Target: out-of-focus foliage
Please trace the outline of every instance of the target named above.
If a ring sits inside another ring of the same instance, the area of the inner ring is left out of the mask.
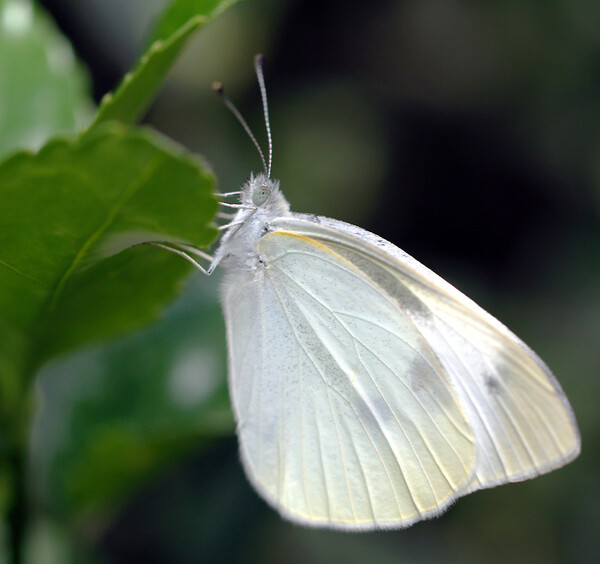
[[[28,0],[1,0],[0,8],[0,155],[19,148],[37,149],[50,137],[59,133],[75,132],[89,122],[92,116],[93,106],[87,92],[87,77],[78,63],[68,40],[58,33],[51,19]]]
[[[6,152],[25,146],[38,150],[16,152],[0,163],[0,518],[0,558],[22,562],[53,536],[50,528],[31,518],[29,488],[38,489],[37,501],[47,503],[50,516],[83,515],[89,520],[116,508],[135,491],[139,480],[203,439],[231,426],[230,414],[220,423],[206,420],[208,408],[218,413],[226,397],[212,398],[223,378],[220,354],[206,355],[213,384],[201,394],[189,385],[189,359],[179,354],[182,366],[172,374],[173,405],[206,403],[205,419],[168,417],[169,425],[144,426],[141,434],[128,416],[122,425],[117,412],[102,420],[100,427],[69,420],[81,433],[68,435],[67,444],[42,440],[43,448],[31,447],[31,461],[58,460],[64,455],[72,467],[40,463],[27,484],[24,461],[30,451],[27,440],[36,406],[33,395],[33,376],[44,361],[83,345],[112,338],[156,318],[181,289],[181,280],[192,269],[188,263],[155,247],[139,245],[147,241],[184,242],[203,247],[218,234],[211,222],[216,212],[215,179],[203,161],[151,129],[125,127],[141,112],[173,63],[178,51],[206,17],[189,8],[187,20],[180,13],[161,43],[153,43],[130,80],[101,109],[101,117],[82,136],[51,137],[55,134],[79,130],[82,108],[93,107],[85,94],[83,77],[67,42],[29,0],[6,0],[0,4],[0,59],[4,81],[12,86],[0,92],[1,109],[12,118],[2,125]],[[40,401],[43,415],[71,416],[74,410],[51,410],[66,399],[60,395],[52,405]],[[71,383],[75,390],[81,382],[90,387],[94,373],[86,363]],[[61,538],[54,549],[45,551],[48,563],[62,554],[74,554]],[[35,485],[54,481],[53,499]],[[95,396],[101,412],[115,397]],[[113,119],[122,115],[124,124],[107,123],[109,115]],[[44,112],[55,112],[54,120],[44,120]],[[218,14],[217,2],[210,9]]]
[[[190,20],[202,20],[206,22],[219,15],[239,0],[172,0],[166,7],[156,23],[155,23],[151,37],[151,41],[164,40],[169,38],[176,34],[179,28],[188,24]]]
[[[158,23],[150,45],[144,53],[135,69],[125,75],[123,81],[114,93],[109,93],[103,98],[92,126],[94,127],[107,120],[118,120],[125,123],[134,123],[149,105],[181,51],[192,36],[197,30],[237,0],[214,0],[206,1],[174,0],[166,10]]]
[[[95,346],[63,360],[57,360],[43,369],[40,376],[43,405],[37,422],[33,445],[33,461],[36,474],[45,477],[39,484],[37,494],[41,500],[59,514],[75,519],[118,507],[162,468],[184,453],[198,448],[216,436],[231,434],[233,426],[225,382],[225,361],[222,345],[223,324],[216,296],[204,291],[197,282],[166,315],[159,325],[136,335],[102,346]]]

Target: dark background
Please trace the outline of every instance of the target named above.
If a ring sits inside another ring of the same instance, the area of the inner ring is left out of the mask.
[[[600,513],[599,415],[600,323],[600,4],[594,0],[512,1],[374,0],[370,1],[247,0],[208,26],[186,52],[147,117],[147,123],[204,156],[216,171],[223,191],[235,190],[261,163],[246,136],[209,89],[213,79],[220,79],[261,140],[265,139],[252,56],[264,52],[274,140],[273,172],[295,211],[319,213],[355,223],[391,240],[464,291],[521,336],[551,366],[572,402],[583,436],[583,455],[568,467],[533,481],[480,492],[461,500],[441,519],[419,524],[406,531],[352,535],[303,529],[284,522],[253,493],[241,471],[234,437],[207,440],[150,479],[96,527],[84,526],[82,534],[110,562],[418,562],[597,562]],[[47,0],[43,2],[90,71],[95,99],[116,86],[140,50],[160,1]],[[201,298],[214,307],[217,281],[197,277],[157,331],[167,341],[185,340],[203,331],[191,315],[179,317]],[[133,379],[144,357],[144,335],[139,343],[119,345]],[[138,387],[131,385],[122,403],[137,402]],[[221,322],[216,317],[218,348],[224,351]],[[50,393],[57,384],[50,375],[45,377]]]

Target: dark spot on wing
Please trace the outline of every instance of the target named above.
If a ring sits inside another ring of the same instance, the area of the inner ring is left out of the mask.
[[[419,319],[424,321],[431,318],[431,311],[421,299],[415,296],[412,292],[406,290],[401,293],[396,292],[394,296],[395,301],[397,302],[401,310]]]
[[[487,391],[491,394],[495,395],[499,394],[501,390],[501,386],[499,380],[494,376],[490,375],[486,375],[484,379],[485,386]]]

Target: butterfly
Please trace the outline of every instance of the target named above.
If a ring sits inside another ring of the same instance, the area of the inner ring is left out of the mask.
[[[251,176],[240,191],[222,196],[239,195],[239,203],[222,203],[237,210],[231,222],[223,226],[224,234],[214,258],[185,245],[158,245],[182,255],[208,274],[220,264],[226,271],[221,290],[227,333],[230,392],[245,473],[260,495],[286,518],[301,524],[353,531],[402,528],[442,513],[455,499],[477,490],[532,478],[555,469],[574,459],[580,451],[580,436],[571,407],[557,380],[543,361],[511,331],[458,290],[396,246],[374,234],[350,224],[320,216],[292,213],[277,180],[270,178],[272,146],[262,57],[256,56],[255,65],[261,91],[269,144],[268,165],[249,127],[218,85],[217,89],[258,148],[266,172]],[[206,272],[191,255],[212,259]]]

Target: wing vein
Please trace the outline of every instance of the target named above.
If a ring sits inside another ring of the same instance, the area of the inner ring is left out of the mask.
[[[330,390],[328,386],[326,389],[328,402],[332,418],[336,432],[336,436],[341,459],[341,464],[343,471],[348,497],[352,510],[354,521],[357,521],[357,516],[354,501],[352,494],[348,477],[345,457],[343,452],[342,443],[339,430],[337,418],[335,417],[333,407],[331,400]]]
[[[285,464],[285,458],[283,446],[283,438],[285,431],[284,427],[285,425],[285,419],[283,416],[283,406],[282,408],[283,400],[282,394],[283,382],[285,375],[280,373],[277,384],[278,386],[278,434],[278,493],[277,495],[278,499],[282,499],[282,491],[284,491],[282,482],[287,474],[287,470]]]
[[[430,490],[437,502],[437,494],[434,489],[429,476],[425,469],[420,456],[418,455],[417,451],[404,426],[400,421],[395,412],[390,405],[370,371],[363,361],[359,353],[359,359],[361,364],[373,383],[379,394],[393,416],[399,428],[402,432],[413,453],[414,457],[418,463],[421,470],[427,481]],[[364,401],[377,421],[376,411],[372,409],[366,400],[359,392],[359,396]],[[387,436],[384,427],[378,422],[379,426],[391,447],[395,455],[395,451]],[[433,455],[430,448],[421,431],[417,430],[418,434],[426,445],[431,455]],[[412,492],[412,489],[405,479],[407,487],[411,493],[415,507],[417,503]],[[379,357],[370,351],[374,356]],[[402,475],[405,475],[401,468]],[[445,472],[444,477],[446,478]],[[413,398],[415,397],[413,393]]]
[[[332,387],[327,382],[323,374],[317,364],[312,357],[304,347],[293,326],[285,309],[283,302],[279,296],[277,286],[271,281],[273,287],[293,333],[304,353],[315,369],[321,378],[326,389],[330,388],[344,400],[351,407],[361,424],[380,460],[381,464],[385,471],[396,501],[399,513],[402,514],[399,500],[390,475],[378,449],[370,434],[366,430],[364,423],[356,411],[350,400],[342,395],[339,391]],[[400,462],[396,456],[392,444],[380,422],[374,414],[370,406],[365,402],[366,406],[376,422],[378,427],[392,452],[394,452],[394,458],[406,487],[410,492],[410,487],[408,484],[404,471]],[[415,505],[416,512],[420,512],[415,503],[412,494],[411,499]],[[305,315],[306,322],[312,327]],[[364,403],[364,398],[360,398]],[[406,432],[402,429],[405,436]],[[328,482],[324,479],[325,484]]]
[[[369,376],[380,396],[394,417],[397,424],[402,431],[414,454],[415,458],[418,462],[426,477],[433,495],[437,500],[437,495],[425,470],[422,462],[407,432],[391,407],[385,396],[377,384],[373,376],[361,359],[361,364]],[[329,308],[311,292],[295,280],[287,273],[281,269],[277,269],[291,282],[308,296],[320,305],[324,309],[331,312],[340,325],[352,339],[353,343],[357,342],[356,337],[344,322],[340,319],[340,315],[346,315],[345,313],[334,311]],[[469,471],[465,466],[461,458],[454,447],[441,431],[437,423],[429,411],[423,404],[416,394],[406,384],[401,378],[397,377],[397,381],[399,381],[421,408],[428,418],[435,426],[445,441],[456,455],[468,475]],[[348,313],[348,316],[374,325],[383,329],[390,334],[398,339],[417,355],[420,356],[435,374],[439,374],[427,357],[426,357],[398,335],[379,325],[369,321],[359,316],[353,316]],[[439,458],[435,455],[429,443],[421,431],[417,430],[420,437],[427,446],[428,450],[438,465],[450,487],[454,487],[445,470],[440,464]],[[379,356],[369,349],[369,350],[393,375],[397,376],[391,367],[386,363]],[[323,342],[308,319],[307,312],[299,306],[308,324],[313,328],[313,332],[318,339]],[[447,414],[446,410],[442,408],[442,410],[454,427],[458,429],[456,422]],[[459,430],[460,434],[467,438],[463,431]],[[370,406],[366,403],[369,410],[373,412]],[[394,450],[391,443],[388,439],[391,448]],[[401,310],[396,306],[397,311]]]
[[[522,394],[522,399],[536,415],[538,419],[546,430],[552,441],[554,446],[558,452],[562,452],[562,449],[559,444],[551,425],[548,422],[547,418],[538,408],[535,403],[529,401],[529,396],[526,394]],[[542,449],[545,442],[538,437],[540,445]],[[540,381],[538,378],[531,378],[528,380],[532,380],[536,383]],[[515,363],[511,356],[510,360],[513,365]],[[547,460],[551,458],[544,452]],[[552,386],[551,391],[555,393],[556,391]],[[547,388],[544,388],[544,392],[548,393]],[[513,395],[511,391],[511,396]]]
[[[496,452],[499,461],[502,467],[505,476],[509,475],[502,456],[497,445],[488,423],[482,414],[473,395],[467,386],[465,386],[460,378],[455,378],[455,380],[464,392],[469,398],[474,410],[475,410]],[[471,379],[475,382],[481,394],[481,389],[471,371],[464,362],[450,341],[449,341],[440,330],[439,335],[454,352],[456,357],[465,370],[467,372],[471,374]],[[484,453],[484,449],[478,449],[478,454]],[[493,414],[495,419],[497,419],[497,415]],[[441,323],[445,324],[441,319]]]
[[[440,408],[446,415],[448,420],[450,421],[457,432],[467,439],[470,439],[447,412],[444,407],[440,404],[435,396],[431,395],[432,399],[437,403]],[[386,331],[393,336],[397,336],[396,334],[388,330],[384,327],[369,320],[361,317],[339,312],[331,312],[337,315],[341,315],[355,318],[375,326]],[[411,392],[417,401],[422,405],[422,404],[416,395],[409,389],[404,381],[394,373],[394,371],[377,355],[369,349],[374,356],[392,372],[407,390]],[[429,359],[417,350],[407,344],[407,346],[423,359],[426,364],[430,367],[433,373],[439,374],[439,369],[434,366],[429,360]],[[423,405],[423,410],[431,417],[428,410]],[[354,338],[349,328],[347,329],[348,333]],[[448,389],[453,390],[453,387],[444,386]],[[427,344],[426,340],[423,336],[423,341]],[[346,328],[345,324],[342,325]],[[450,445],[452,444],[448,441]]]
[[[522,445],[533,467],[537,466],[528,443],[523,434],[520,427],[515,420],[511,409],[506,406],[503,396],[498,395],[498,404],[504,413],[508,423],[510,424]],[[518,404],[515,400],[511,390],[504,383],[504,381],[500,380],[506,393],[505,394],[519,410]],[[531,428],[531,430],[535,435],[543,450],[543,443],[538,434],[537,430]],[[489,360],[485,358],[486,363],[491,369],[493,371],[495,370],[494,366],[490,364]],[[521,468],[524,465],[520,463]]]
[[[264,340],[265,336],[264,319],[265,321],[264,302],[264,293],[262,285],[260,285],[259,298],[260,324],[259,328],[260,334],[259,338],[261,350],[260,361],[261,368],[260,373],[259,393],[258,424],[258,439],[257,462],[260,476],[261,463],[262,457],[261,453],[262,447],[262,398],[263,394],[262,391],[263,383],[264,365],[265,361],[264,357],[266,349]]]
[[[414,392],[403,382],[401,378],[397,379],[421,406],[423,410],[435,427],[439,434],[454,453],[457,459],[463,467],[467,475],[471,472],[465,465],[461,457],[456,450],[454,446],[447,438],[429,411],[420,401]],[[455,488],[439,458],[430,444],[426,436],[418,429],[419,435],[426,446],[430,454],[435,461],[451,490]],[[411,447],[420,465],[424,475],[426,476],[432,492],[437,500],[437,496],[434,490],[428,475],[415,449],[411,442]],[[363,361],[361,356],[357,349],[357,353],[362,365],[369,375],[377,388],[382,398],[387,402],[384,395],[379,388],[376,383],[368,368]],[[373,351],[368,351],[374,356],[393,374],[393,370]],[[445,409],[438,403],[434,396],[432,397],[440,407],[441,411],[445,413]],[[392,412],[399,426],[401,425],[388,403],[388,407]],[[451,418],[447,417],[449,421],[453,422]],[[461,432],[464,437],[468,437]]]
[[[252,384],[249,396],[246,404],[247,406],[245,411],[247,414],[250,410],[255,397],[256,379],[252,377]],[[243,351],[239,357],[243,359],[247,358],[247,353],[251,342],[252,332],[250,330],[248,339],[243,348]],[[235,397],[232,397],[232,402],[235,406],[241,404],[241,398],[232,382],[231,389],[235,391]],[[251,363],[242,362],[241,370],[238,374],[238,381],[241,381],[244,374],[244,369],[251,367]],[[241,419],[241,410],[237,410],[240,419],[237,423],[241,426],[246,422]],[[233,365],[233,358],[230,359],[230,364]],[[255,322],[255,327],[259,323]],[[231,355],[232,358],[235,355]]]
[[[297,363],[299,367],[300,393],[300,424],[301,456],[302,480],[303,490],[309,515],[313,514],[312,508],[307,488],[306,479],[306,459],[304,433],[305,402],[304,381],[304,369],[300,361],[301,350],[298,349]]]
[[[277,299],[291,329],[298,343],[304,352],[306,356],[316,368],[324,382],[327,385],[322,375],[318,369],[314,361],[303,346],[291,321],[285,306],[278,290],[277,286],[269,275],[270,282],[274,292],[273,292]],[[327,484],[327,479],[325,469],[325,465],[320,434],[320,427],[319,427],[314,408],[313,407],[313,412],[315,419],[315,426],[317,429],[317,439],[319,450],[323,480],[326,492],[327,510],[328,518],[331,519],[331,506],[329,488]]]

